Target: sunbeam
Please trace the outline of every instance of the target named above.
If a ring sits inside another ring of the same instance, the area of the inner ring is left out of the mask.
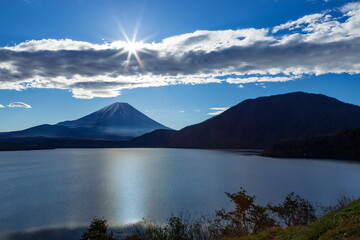
[[[144,65],[144,61],[140,58],[139,53],[140,52],[148,54],[152,54],[150,52],[145,49],[144,48],[144,44],[145,45],[143,41],[138,41],[136,40],[138,33],[140,27],[138,23],[136,27],[135,27],[133,35],[131,39],[122,26],[118,21],[117,24],[120,31],[125,39],[125,42],[122,42],[122,48],[118,53],[114,54],[111,58],[115,58],[125,53],[127,53],[127,57],[125,61],[125,67],[128,68],[128,67],[133,55],[140,66],[141,67],[145,66]]]

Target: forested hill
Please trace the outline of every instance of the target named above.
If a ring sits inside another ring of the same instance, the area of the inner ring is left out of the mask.
[[[331,135],[327,135],[310,137],[302,139],[285,140],[274,144],[270,147],[264,150],[262,153],[263,156],[291,158],[311,158],[334,159],[344,159],[355,160],[360,161],[360,128],[355,128],[357,129],[352,129],[338,132]]]

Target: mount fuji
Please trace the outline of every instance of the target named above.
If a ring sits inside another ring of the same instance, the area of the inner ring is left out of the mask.
[[[159,123],[145,115],[127,103],[116,102],[90,114],[76,120],[60,122],[54,125],[45,124],[20,131],[9,132],[5,133],[0,133],[0,137],[51,137],[91,139],[122,140],[129,140],[135,137],[160,129],[164,129],[168,130],[171,129]]]
[[[139,111],[127,103],[116,102],[88,115],[73,121],[67,121],[61,122],[55,125],[66,127],[72,129],[78,129],[99,132],[97,133],[106,134],[120,136],[131,138],[142,135],[146,133],[151,132],[158,129],[169,129],[169,128],[155,121]]]

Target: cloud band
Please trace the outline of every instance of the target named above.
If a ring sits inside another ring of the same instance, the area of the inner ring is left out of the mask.
[[[121,90],[142,87],[152,87],[179,84],[198,84],[228,82],[234,84],[244,84],[254,82],[281,82],[293,80],[306,75],[318,75],[332,73],[360,74],[360,3],[354,2],[333,10],[306,16],[269,29],[246,29],[215,31],[198,31],[168,38],[156,43],[137,43],[138,50],[135,57],[129,58],[126,42],[118,41],[110,43],[96,44],[65,39],[58,40],[50,39],[28,41],[14,46],[0,48],[0,89],[9,89],[20,90],[30,88],[45,88],[70,89],[76,98],[111,97],[119,95]]]

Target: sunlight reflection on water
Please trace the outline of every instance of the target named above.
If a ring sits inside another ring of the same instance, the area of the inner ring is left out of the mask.
[[[7,232],[52,227],[70,227],[87,226],[93,217],[106,217],[113,226],[137,222],[145,217],[163,221],[173,213],[184,211],[193,213],[212,214],[217,209],[231,206],[224,192],[237,192],[242,185],[248,192],[257,196],[260,203],[275,202],[281,201],[287,193],[293,191],[312,201],[329,203],[337,197],[339,193],[349,193],[355,196],[360,196],[360,164],[348,162],[317,160],[285,159],[267,158],[242,154],[238,152],[206,150],[162,149],[58,149],[60,150],[5,152],[0,152],[0,232]]]

